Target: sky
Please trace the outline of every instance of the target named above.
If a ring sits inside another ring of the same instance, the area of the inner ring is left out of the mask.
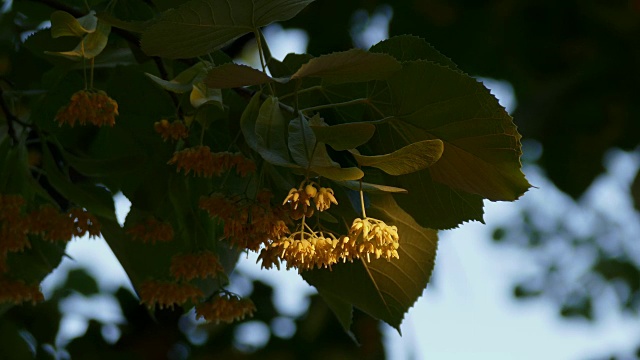
[[[544,301],[515,301],[511,296],[513,283],[528,271],[535,271],[535,262],[523,251],[490,243],[491,232],[495,226],[517,220],[519,203],[528,204],[549,213],[572,206],[569,200],[551,184],[535,166],[526,166],[524,170],[530,182],[536,186],[515,203],[486,203],[485,225],[478,223],[467,223],[457,229],[440,232],[439,248],[431,284],[408,313],[401,327],[403,337],[388,326],[384,326],[388,359],[509,359],[546,359],[551,360],[584,359],[607,355],[612,349],[631,350],[640,335],[640,321],[636,318],[624,318],[615,311],[606,311],[613,303],[613,298],[605,296],[601,320],[591,325],[583,321],[567,321],[559,318],[556,306]],[[60,284],[69,268],[84,267],[97,278],[101,290],[111,291],[122,285],[131,287],[125,273],[103,240],[76,239],[67,246],[67,253],[75,260],[64,259],[60,267],[42,283],[45,297],[56,284]],[[597,181],[584,200],[586,204],[599,207],[606,212],[622,213],[620,207],[630,208],[625,190],[640,165],[640,155],[618,151],[609,154],[606,165],[608,172]],[[240,259],[238,269],[275,287],[275,303],[279,310],[290,315],[298,315],[304,312],[308,304],[305,296],[316,292],[293,271],[261,270],[255,262],[255,255]],[[124,320],[114,299],[104,295],[90,298],[74,295],[61,305],[66,314],[61,325],[67,337],[81,335],[86,327],[86,318],[94,318],[116,325]],[[287,52],[304,52],[307,40],[303,32],[272,26],[264,31],[274,57],[282,59]],[[370,18],[370,26],[354,34],[356,44],[366,47],[386,37],[385,25],[391,15],[389,9],[382,9]],[[490,79],[482,79],[508,110],[514,109],[515,99],[508,83]],[[267,330],[248,322],[246,340],[258,344],[266,340]],[[129,206],[127,199],[119,194],[116,198],[118,217],[122,223]],[[104,334],[115,340],[119,334],[116,326],[110,326]],[[620,221],[640,224],[637,213],[629,211],[631,218]],[[251,63],[256,61],[249,55],[244,62]],[[100,314],[94,310],[101,306]]]

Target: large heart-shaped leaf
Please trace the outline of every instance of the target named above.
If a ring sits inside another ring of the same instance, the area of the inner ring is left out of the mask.
[[[303,278],[317,289],[320,294],[326,294],[336,302],[343,305],[337,308],[343,309],[345,303],[356,307],[389,324],[398,330],[405,314],[421,295],[429,280],[434,264],[437,246],[437,235],[436,231],[422,227],[408,214],[398,206],[391,195],[372,196],[371,205],[368,210],[368,215],[384,220],[387,224],[397,226],[400,238],[399,259],[366,261],[360,260],[350,263],[333,265],[332,270],[325,269],[302,272]],[[340,318],[343,326],[348,323],[344,318],[345,311],[341,311]]]
[[[236,0],[232,1],[220,0],[192,0],[174,10],[167,11],[156,23],[145,30],[142,37],[142,48],[148,55],[172,58],[189,58],[203,55],[213,51],[233,40],[247,33],[252,32],[273,22],[287,20],[293,17],[314,0]]]

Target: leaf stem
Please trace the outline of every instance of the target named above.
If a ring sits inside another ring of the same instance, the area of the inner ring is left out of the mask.
[[[93,57],[92,59],[91,57],[90,66],[91,66],[90,71],[90,86],[89,84],[90,89],[93,89],[94,79],[94,65],[95,57]]]
[[[266,75],[267,75],[266,68],[266,60],[261,39],[262,37],[260,32],[258,28],[254,32],[259,53],[259,56],[262,68],[262,72]],[[271,95],[275,95],[274,91],[270,82],[268,82],[267,85],[269,88]]]
[[[290,97],[295,96],[297,97],[297,95],[302,94],[313,91],[323,91],[323,89],[322,85],[316,85],[301,90],[297,90],[291,93],[286,94],[279,98],[283,100]]]
[[[360,194],[361,208],[363,219],[366,218],[366,212],[365,208],[363,192],[362,187],[362,179],[359,180],[360,186],[360,191],[359,189]]]

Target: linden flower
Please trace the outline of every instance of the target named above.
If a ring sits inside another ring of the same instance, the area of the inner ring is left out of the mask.
[[[222,293],[218,295],[215,295],[212,300],[196,305],[196,311],[197,319],[203,318],[209,322],[214,322],[217,324],[221,322],[230,323],[237,321],[242,320],[247,316],[252,317],[253,313],[256,309],[254,303],[249,299],[241,299],[238,295],[227,293]]]
[[[108,125],[112,127],[115,123],[115,116],[119,115],[117,102],[109,97],[104,91],[94,91],[82,90],[73,94],[69,104],[59,110],[55,118],[61,127],[65,123],[73,127],[77,121],[81,125],[88,123],[98,126]]]
[[[142,304],[146,304],[150,309],[158,305],[160,309],[167,308],[172,308],[176,305],[184,305],[187,301],[196,302],[204,296],[203,292],[198,288],[191,284],[170,282],[151,280],[147,280],[141,284],[139,293]]]
[[[321,212],[329,209],[331,203],[337,205],[338,203],[334,195],[334,191],[330,188],[321,187],[317,192],[317,193],[314,197],[314,201],[316,205],[316,209]]]
[[[218,176],[236,166],[236,172],[243,177],[254,172],[256,168],[254,163],[239,153],[221,152],[215,153],[211,152],[209,146],[198,146],[175,152],[173,156],[168,162],[168,164],[176,164],[178,173],[183,168],[187,176],[192,170],[195,176],[200,176],[209,178],[213,176]]]
[[[27,248],[31,247],[30,241],[27,235],[29,231],[29,222],[27,217],[20,212],[24,204],[24,199],[18,195],[6,195],[0,194],[0,258],[0,264],[4,265],[4,260],[8,252],[20,252]]]
[[[357,245],[357,253],[360,257],[365,256],[370,262],[370,254],[374,254],[376,259],[382,257],[388,260],[399,257],[397,250],[399,246],[399,238],[396,226],[390,226],[379,220],[371,218],[366,218],[362,219],[358,218],[353,221],[352,226],[349,232],[349,237],[355,240],[353,245]]]
[[[137,224],[126,231],[127,234],[131,235],[134,240],[140,240],[144,243],[150,243],[154,244],[157,242],[168,242],[173,240],[174,236],[174,232],[172,226],[166,222],[160,222],[153,217],[149,217],[144,222]]]
[[[154,128],[157,133],[162,137],[165,142],[170,139],[176,141],[180,139],[184,139],[188,137],[188,131],[186,127],[182,121],[175,121],[170,123],[165,118],[160,121],[154,123]]]
[[[219,262],[218,257],[211,251],[206,250],[198,253],[186,254],[177,254],[172,257],[171,262],[170,271],[173,277],[179,280],[184,280],[188,281],[197,278],[205,279],[206,278],[215,278],[219,274],[224,273],[224,269]]]
[[[0,304],[8,303],[12,303],[17,305],[30,300],[32,304],[43,301],[44,297],[39,288],[38,284],[27,285],[23,280],[14,280],[2,277],[0,277]]]
[[[74,225],[74,220],[67,214],[61,213],[52,206],[50,205],[44,205],[29,215],[30,233],[41,235],[43,239],[51,242],[56,241],[66,242],[70,241],[73,236],[77,231]]]

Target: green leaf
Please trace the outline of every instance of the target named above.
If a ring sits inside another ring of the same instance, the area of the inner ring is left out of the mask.
[[[442,140],[425,140],[412,143],[400,149],[388,154],[371,156],[360,155],[357,151],[350,151],[360,166],[368,166],[378,168],[391,175],[403,175],[415,172],[429,167],[439,160],[443,151],[443,145]]]
[[[134,21],[130,21],[122,20],[117,18],[113,15],[107,12],[101,12],[96,15],[97,18],[103,22],[112,26],[118,28],[131,32],[136,33],[141,33],[155,22],[152,20],[141,21],[139,20]]]
[[[371,47],[369,51],[375,53],[383,53],[392,55],[399,61],[404,62],[418,60],[427,60],[450,68],[454,70],[459,70],[456,64],[450,59],[442,54],[423,39],[412,35],[400,35],[382,41]]]
[[[203,80],[207,70],[212,65],[206,61],[201,61],[183,71],[173,79],[169,81],[160,78],[154,75],[147,73],[144,74],[149,77],[149,78],[164,89],[176,93],[184,93],[193,90],[193,84],[201,82]]]
[[[308,122],[304,116],[301,114],[289,122],[288,131],[288,146],[294,161],[302,167],[308,167],[310,159],[311,161],[316,144],[316,138],[310,127]]]
[[[365,192],[374,194],[393,193],[407,193],[409,192],[405,189],[384,185],[368,183],[364,182],[360,183],[359,181],[335,181],[340,185],[352,190],[357,191],[361,189]]]
[[[74,184],[59,170],[51,153],[46,144],[43,148],[43,168],[50,183],[56,191],[72,202],[80,206],[85,208],[94,215],[115,220],[115,210],[113,200],[113,195],[104,188],[91,185]]]
[[[190,103],[194,108],[198,108],[203,105],[208,104],[214,104],[223,109],[222,100],[222,94],[220,89],[215,89],[209,88],[204,82],[200,82],[192,85],[192,90],[190,94]]]
[[[231,63],[229,64],[225,64],[211,69],[204,80],[207,85],[212,88],[218,88],[222,89],[258,85],[275,81],[284,82],[288,79],[274,79],[267,75],[261,71],[245,65]]]
[[[96,29],[98,19],[95,16],[93,12],[81,18],[77,19],[67,12],[61,11],[54,11],[51,15],[51,37],[56,38],[64,36],[73,36],[81,38],[86,34],[93,33]]]
[[[353,316],[353,307],[350,303],[346,302],[335,296],[334,296],[327,292],[323,293],[320,293],[320,295],[329,308],[333,311],[343,328],[345,332],[355,339],[350,329],[352,324]]]
[[[272,76],[282,78],[288,78],[292,75],[303,65],[309,62],[314,57],[309,54],[300,54],[290,53],[286,55],[286,56],[282,62],[281,62],[274,58],[269,59],[267,65]]]
[[[79,61],[83,58],[88,59],[94,58],[102,52],[106,46],[108,41],[108,37],[111,30],[111,26],[98,21],[95,31],[87,34],[77,46],[72,51],[52,52],[44,52],[48,54],[65,57],[71,60]]]
[[[257,150],[266,161],[274,165],[290,167],[299,167],[292,163],[290,159],[285,137],[286,131],[286,122],[277,97],[269,96],[261,106],[255,124],[255,131],[257,143]]]
[[[289,20],[314,0],[237,0],[233,1],[215,0],[192,0],[176,9],[168,11],[154,24],[143,32],[142,41],[142,50],[149,55],[173,58],[189,58],[203,55],[213,51],[243,35],[254,31],[273,22]]]
[[[318,140],[330,145],[334,149],[338,151],[353,149],[364,144],[370,140],[376,129],[374,125],[369,123],[347,123],[329,126],[324,126],[312,125],[311,128]]]
[[[300,79],[308,77],[317,77],[328,83],[336,84],[352,82],[359,82],[373,80],[382,80],[387,78],[395,72],[401,69],[401,65],[396,59],[391,56],[384,54],[371,53],[360,49],[351,49],[351,50],[324,55],[310,60],[291,76],[291,79]]]
[[[303,278],[317,289],[320,294],[325,294],[357,307],[372,316],[382,320],[398,330],[405,314],[420,296],[428,283],[433,269],[437,246],[437,231],[421,227],[411,216],[398,206],[391,195],[372,196],[371,207],[367,210],[368,215],[385,221],[389,225],[397,226],[400,239],[399,258],[388,261],[380,259],[369,262],[363,261],[334,265],[331,270],[325,269],[302,272]],[[345,315],[336,314],[340,317]]]
[[[250,148],[257,152],[259,147],[258,144],[258,140],[255,129],[256,125],[256,121],[258,117],[261,106],[261,91],[259,91],[254,94],[249,103],[245,108],[241,116],[240,125],[245,141]]]
[[[355,167],[343,168],[332,166],[312,166],[310,170],[323,177],[333,180],[337,181],[352,180],[357,180],[362,178],[365,174],[360,169]]]

